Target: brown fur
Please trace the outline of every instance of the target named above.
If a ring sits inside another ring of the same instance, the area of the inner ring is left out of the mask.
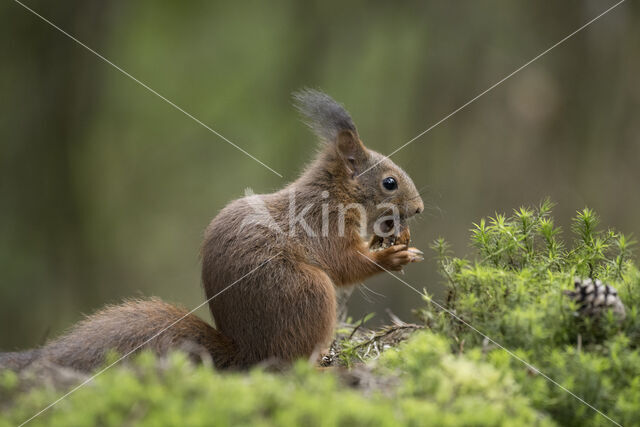
[[[407,263],[420,260],[415,251],[405,245],[397,245],[372,253],[360,232],[361,222],[371,233],[374,220],[386,212],[377,210],[376,205],[382,202],[393,202],[401,208],[401,216],[406,219],[423,210],[423,204],[411,178],[390,160],[364,147],[346,110],[322,93],[310,91],[300,94],[299,99],[312,98],[300,111],[308,112],[310,120],[320,115],[313,127],[325,142],[315,159],[296,181],[276,193],[242,198],[231,202],[214,218],[206,230],[202,251],[202,279],[216,329],[191,314],[143,346],[161,354],[189,340],[208,350],[217,367],[246,367],[268,359],[287,361],[310,356],[327,346],[333,333],[336,311],[335,286],[345,286],[360,282],[384,269],[399,270]],[[108,307],[81,322],[67,334],[30,353],[10,353],[0,360],[0,365],[18,368],[41,358],[83,370],[91,370],[102,364],[107,350],[114,349],[123,355],[133,350],[184,315],[185,311],[156,299],[128,301],[121,305]],[[290,230],[290,197],[295,193],[296,214],[311,206],[304,218],[316,236],[311,236],[298,226],[297,230]],[[343,236],[338,231],[339,206],[353,203],[364,205],[367,222],[355,209],[347,210]],[[278,229],[265,226],[252,207],[252,200],[261,202]],[[386,191],[380,183],[387,176],[393,176],[399,184],[396,191]],[[323,233],[323,203],[329,219],[328,233]]]
[[[75,325],[68,333],[48,343],[40,349],[22,353],[8,353],[4,358],[0,358],[0,367],[7,367],[13,369],[21,369],[34,362],[44,359],[57,365],[71,367],[83,371],[91,371],[102,365],[108,352],[114,349],[120,356],[139,349],[149,348],[161,355],[172,349],[183,349],[197,357],[199,351],[210,354],[216,366],[223,367],[233,365],[228,355],[233,354],[233,345],[214,328],[194,315],[187,315],[187,311],[155,298],[145,300],[129,300],[119,305],[106,307]],[[177,322],[163,333],[154,336],[175,322]]]
[[[338,204],[360,203],[365,206],[370,219],[379,218],[374,205],[390,198],[380,187],[381,179],[392,174],[400,183],[394,202],[404,207],[403,216],[408,217],[423,210],[422,201],[409,177],[388,159],[360,177],[356,175],[381,159],[381,155],[366,149],[354,132],[346,131],[340,134],[336,143],[326,145],[300,178],[281,191],[260,197],[281,232],[259,225],[247,227],[243,222],[254,213],[247,199],[236,200],[223,209],[207,228],[203,248],[203,281],[207,297],[212,298],[226,287],[262,263],[267,263],[210,301],[210,308],[218,329],[236,343],[238,354],[234,357],[242,367],[270,358],[289,360],[299,357],[307,357],[326,346],[332,335],[335,316],[335,286],[344,286],[360,282],[382,270],[378,265],[390,270],[398,270],[417,257],[404,245],[397,245],[379,252],[370,252],[359,232],[361,219],[356,211],[348,211],[344,236],[338,236]],[[313,205],[305,217],[316,238],[299,229],[291,233],[289,222],[289,202],[291,191],[296,194],[297,213],[306,206]],[[322,237],[322,203],[329,203],[329,234]],[[330,197],[322,198],[323,191],[327,191]]]

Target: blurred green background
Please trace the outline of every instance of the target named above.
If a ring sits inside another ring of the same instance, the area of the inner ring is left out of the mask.
[[[15,3],[0,4],[0,292],[0,349],[9,350],[37,345],[103,305],[128,297],[155,295],[191,308],[204,300],[199,278],[199,247],[204,227],[227,202],[242,195],[246,187],[268,193],[293,180],[314,152],[316,140],[300,122],[290,103],[291,92],[305,86],[322,88],[350,109],[363,140],[374,150],[389,153],[610,6],[614,1],[352,2],[324,1],[224,2],[80,1],[52,2],[29,0],[26,4],[284,175],[282,180]],[[630,0],[392,157],[424,191],[426,213],[412,224],[414,243],[425,250],[438,235],[448,238],[457,254],[469,253],[468,228],[481,217],[550,197],[559,204],[554,213],[568,236],[568,219],[585,204],[597,210],[605,224],[640,236],[640,170],[640,5]],[[376,311],[378,321],[385,321],[385,307],[409,321],[411,308],[420,305],[414,292],[382,274],[366,284],[385,297],[355,292],[349,305],[354,316]],[[404,278],[413,285],[438,294],[440,280],[430,253],[424,263],[407,268]],[[204,308],[198,314],[210,319]]]

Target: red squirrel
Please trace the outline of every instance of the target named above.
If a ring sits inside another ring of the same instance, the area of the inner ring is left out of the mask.
[[[317,155],[296,180],[273,194],[251,195],[232,201],[214,218],[206,229],[202,249],[202,280],[215,328],[196,316],[156,298],[126,301],[119,305],[106,307],[75,325],[67,333],[38,349],[0,355],[0,367],[20,369],[34,362],[45,360],[84,371],[92,371],[103,364],[106,353],[112,350],[124,355],[139,348],[149,348],[160,355],[191,342],[208,353],[217,368],[245,368],[266,360],[290,361],[317,354],[328,346],[333,334],[336,316],[335,288],[356,284],[384,270],[399,271],[406,264],[423,260],[422,252],[399,243],[377,251],[370,250],[365,236],[390,230],[389,218],[403,221],[423,211],[423,202],[410,177],[387,157],[365,147],[348,112],[338,103],[322,92],[307,89],[294,94],[295,105],[321,141]]]

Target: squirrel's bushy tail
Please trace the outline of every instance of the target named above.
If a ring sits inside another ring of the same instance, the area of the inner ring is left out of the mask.
[[[40,360],[86,372],[93,371],[104,364],[107,353],[114,351],[121,356],[137,350],[150,349],[161,355],[171,350],[180,349],[187,352],[195,358],[209,355],[217,368],[225,368],[234,365],[236,351],[232,341],[203,320],[185,310],[164,302],[156,298],[144,300],[129,300],[119,305],[109,306],[88,317],[76,325],[67,333],[39,349],[15,353],[0,354],[0,368],[22,369]]]
[[[0,369],[20,370],[30,365],[33,361],[38,359],[40,352],[37,348],[36,350],[29,350],[21,352],[14,352],[0,353]]]

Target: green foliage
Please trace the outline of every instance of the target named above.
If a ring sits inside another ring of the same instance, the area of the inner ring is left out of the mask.
[[[598,231],[599,217],[588,207],[576,214],[572,227],[575,238],[570,249],[559,238],[560,231],[550,217],[551,203],[545,200],[537,209],[521,208],[511,216],[498,215],[473,225],[471,240],[481,257],[475,262],[451,257],[441,249],[447,244],[441,240],[434,243],[441,269],[449,288],[448,299],[442,305],[468,323],[615,420],[623,424],[640,424],[640,371],[638,298],[640,294],[640,274],[630,261],[633,240],[612,230]],[[427,304],[419,314],[433,331],[448,337],[451,349],[476,355],[479,348],[483,359],[512,374],[536,408],[552,415],[562,425],[598,425],[608,422],[605,418],[504,351],[442,310],[427,297]],[[627,309],[627,317],[621,322],[610,310],[594,318],[576,315],[576,304],[563,294],[563,290],[572,289],[574,276],[599,278],[615,287]]]
[[[441,413],[446,414],[438,425],[552,425],[551,421],[532,410],[528,399],[520,393],[520,388],[510,374],[479,360],[478,353],[468,357],[461,355],[455,355],[450,352],[447,340],[430,332],[419,332],[408,342],[385,352],[380,359],[380,371],[385,373],[394,372],[400,373],[401,384],[398,391],[399,395],[406,399],[419,398],[423,412],[427,408],[435,414]]]
[[[143,353],[132,366],[121,366],[107,371],[32,421],[29,425],[77,426],[94,425],[205,426],[265,426],[269,425],[286,426],[380,426],[411,425],[434,426],[472,424],[481,426],[528,425],[540,418],[523,397],[519,395],[512,380],[504,380],[499,372],[487,364],[449,355],[444,339],[425,334],[408,347],[414,370],[427,358],[434,362],[424,366],[423,375],[402,386],[397,393],[391,388],[384,388],[385,396],[374,390],[369,398],[341,384],[332,372],[320,372],[302,361],[286,374],[273,374],[257,369],[247,373],[220,373],[207,366],[193,366],[184,355],[178,353],[159,363],[151,354]],[[0,426],[16,425],[32,416],[62,394],[49,388],[41,388],[17,396],[11,411],[3,413]],[[394,369],[400,359],[390,356],[386,362],[388,369]],[[430,395],[429,388],[439,391],[437,395]],[[437,388],[429,383],[437,379]],[[463,400],[455,400],[459,393]]]

